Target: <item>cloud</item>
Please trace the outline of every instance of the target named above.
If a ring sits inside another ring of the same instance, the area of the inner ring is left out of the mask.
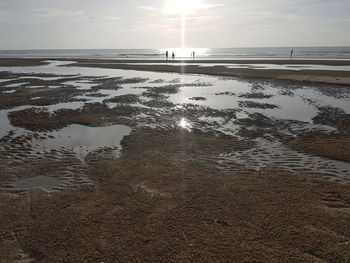
[[[91,16],[87,16],[84,18],[93,22],[110,23],[115,23],[121,21],[121,17],[112,16],[104,15],[89,15]]]
[[[33,11],[33,15],[34,17],[47,18],[60,18],[75,17],[73,18],[82,17],[85,13],[82,11],[77,11],[60,9],[50,8],[38,8],[31,10]]]
[[[33,47],[53,47],[57,48],[82,47],[107,47],[111,43],[116,47],[133,47],[143,45],[148,45],[148,47],[173,45],[181,36],[181,13],[186,13],[187,45],[203,45],[217,47],[223,46],[296,45],[342,44],[346,45],[350,42],[349,27],[350,20],[349,15],[350,9],[349,0],[244,0],[99,0],[0,0],[0,33],[2,40],[0,44],[4,47],[28,48],[31,42]],[[28,36],[28,40],[18,41],[23,35]],[[170,10],[165,11],[167,3],[172,3]],[[43,45],[41,39],[48,40]]]
[[[75,22],[78,23],[107,24],[111,24],[118,23],[121,19],[121,17],[102,14],[87,13],[87,12],[75,10],[56,9],[52,8],[38,8],[32,10],[32,14],[33,18],[41,19],[37,22],[42,23],[51,22],[57,24],[65,24],[69,23],[71,24]]]
[[[138,8],[143,10],[150,11],[154,11],[157,9],[155,7],[151,6],[147,6],[143,5],[145,6],[139,6]]]
[[[213,3],[208,3],[207,1],[201,0],[190,0],[192,1],[184,0],[166,0],[162,10],[165,14],[193,14],[199,12],[201,12],[206,9],[209,10],[213,11],[212,9],[223,6],[223,4]]]

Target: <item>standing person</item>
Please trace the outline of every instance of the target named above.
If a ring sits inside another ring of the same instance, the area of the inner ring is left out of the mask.
[[[166,60],[168,60],[168,59],[169,54],[167,50],[166,52]]]
[[[175,55],[173,51],[172,53],[172,59],[176,58],[175,57]]]
[[[195,58],[195,51],[193,51],[193,58]]]
[[[292,59],[294,50],[293,49],[291,50],[290,59]]]

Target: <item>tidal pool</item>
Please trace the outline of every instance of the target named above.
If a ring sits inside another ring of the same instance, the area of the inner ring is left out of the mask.
[[[41,189],[47,192],[52,192],[63,183],[64,183],[64,180],[58,178],[46,176],[36,176],[34,177],[24,178],[15,180],[12,184],[15,189],[18,190]]]
[[[45,139],[34,139],[32,142],[33,147],[37,150],[44,151],[56,150],[62,148],[73,150],[82,161],[89,153],[102,148],[120,148],[120,143],[124,136],[128,135],[131,131],[131,128],[123,125],[117,125],[102,127],[91,127],[75,124],[73,124],[61,130],[49,133],[49,138]]]

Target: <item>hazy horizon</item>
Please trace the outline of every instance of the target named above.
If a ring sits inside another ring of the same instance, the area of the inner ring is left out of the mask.
[[[341,47],[350,45],[349,23],[350,6],[348,0],[336,0],[331,2],[324,0],[295,0],[291,1],[271,0],[264,1],[252,0],[243,2],[238,0],[136,0],[126,1],[102,0],[98,2],[91,0],[56,1],[50,0],[0,0],[0,33],[2,40],[0,44],[0,50],[33,50],[44,49],[48,50],[67,49],[157,49],[169,47],[177,48],[182,46],[204,48],[246,48],[269,47]]]
[[[29,49],[25,48],[21,49],[0,49],[0,50],[5,51],[25,51],[46,50],[51,51],[58,50],[153,50],[178,49],[182,49],[179,47],[167,47],[145,48],[125,48],[121,47],[123,48],[46,48],[37,48]],[[343,47],[346,48],[350,47],[350,45],[346,46],[338,45],[340,46],[250,46],[242,47],[243,46],[236,47],[219,47],[215,48],[209,47],[186,47],[184,48],[188,50],[197,49],[246,49],[267,48],[339,48]]]

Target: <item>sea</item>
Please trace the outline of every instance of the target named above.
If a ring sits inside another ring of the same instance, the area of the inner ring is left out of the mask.
[[[219,59],[217,58],[228,59],[237,58],[242,59],[265,58],[269,59],[274,58],[283,58],[290,57],[291,52],[293,49],[293,57],[316,59],[350,59],[350,46],[336,47],[260,47],[238,48],[172,48],[150,49],[54,49],[46,50],[42,49],[32,50],[0,50],[0,57],[41,57],[60,58],[64,57],[105,58],[158,58],[163,57],[167,50],[171,55],[174,51],[176,58],[190,58],[193,51],[197,58]]]

